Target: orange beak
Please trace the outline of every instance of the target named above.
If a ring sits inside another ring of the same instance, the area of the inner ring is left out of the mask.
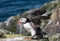
[[[19,27],[21,23],[19,19],[18,21],[18,25]]]

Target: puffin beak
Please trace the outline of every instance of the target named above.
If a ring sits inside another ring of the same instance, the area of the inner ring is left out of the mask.
[[[21,24],[21,21],[19,19],[18,21],[18,26],[22,25]]]

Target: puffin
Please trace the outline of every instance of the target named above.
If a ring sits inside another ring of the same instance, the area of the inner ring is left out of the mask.
[[[31,21],[27,18],[20,18],[18,22],[18,24],[19,26],[21,22],[22,23],[25,30],[29,32],[30,34],[31,32],[31,37],[29,38],[33,38],[36,34],[35,30],[34,29],[31,25],[30,23]]]
[[[32,39],[36,39],[43,38],[43,33],[41,29],[39,28],[41,27],[36,27],[32,21],[27,18],[23,17],[24,18],[20,18],[18,22],[18,26],[19,25],[22,23],[24,25],[22,25],[26,31],[30,33],[32,35],[28,38]]]

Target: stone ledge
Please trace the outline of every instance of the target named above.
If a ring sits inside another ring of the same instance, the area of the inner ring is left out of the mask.
[[[0,41],[29,41],[27,40],[25,40],[23,39],[27,37],[23,36],[22,37],[18,37],[12,38],[6,38],[2,39],[4,38],[0,39]],[[39,39],[41,40],[28,40],[30,41],[49,41],[46,39]]]

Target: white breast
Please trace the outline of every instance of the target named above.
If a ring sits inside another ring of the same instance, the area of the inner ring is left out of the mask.
[[[31,23],[26,23],[22,25],[24,26],[24,27],[28,32],[32,33],[30,32],[35,32],[35,31],[31,25],[29,24]]]

